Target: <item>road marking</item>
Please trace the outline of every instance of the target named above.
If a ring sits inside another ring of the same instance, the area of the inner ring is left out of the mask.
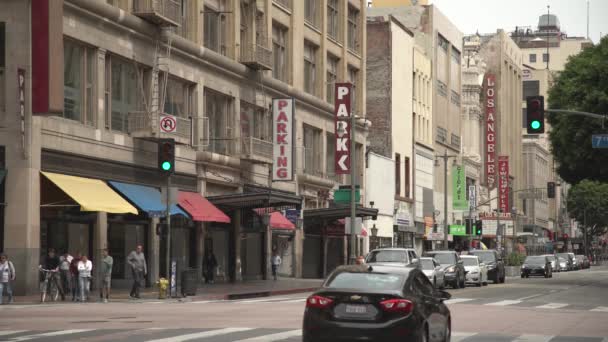
[[[455,299],[450,299],[443,302],[446,304],[453,304],[466,302],[471,301],[475,300],[474,299],[466,298],[453,298]]]
[[[3,336],[17,334],[24,332],[26,332],[26,330],[6,330],[4,331],[0,331],[0,336]]]
[[[452,342],[459,342],[464,340],[470,337],[477,335],[477,333],[459,332],[452,332],[451,339]]]
[[[20,337],[11,338],[10,342],[11,341],[25,341],[29,340],[42,338],[47,337],[51,337],[65,335],[80,333],[85,332],[92,331],[95,329],[73,329],[71,330],[66,330],[50,332],[31,335],[19,336]]]
[[[290,300],[280,301],[280,303],[295,303],[304,302],[308,299],[306,298],[301,298],[299,299]]]
[[[225,302],[225,300],[204,300],[200,301],[194,301],[187,303],[190,304],[201,304],[214,303]]]
[[[562,303],[547,303],[547,304],[539,306],[534,307],[536,308],[541,309],[557,309],[565,307],[569,305],[570,304]]]
[[[235,341],[233,342],[270,342],[284,340],[293,337],[301,336],[302,332],[301,328],[296,330],[294,330],[273,334],[267,335]]]
[[[200,338],[212,337],[222,335],[238,332],[253,330],[253,328],[226,328],[222,329],[218,329],[214,330],[188,334],[168,338],[151,340],[147,342],[178,342],[187,341]]]
[[[521,301],[519,300],[505,300],[501,301],[492,303],[490,303],[484,305],[499,306],[507,306],[521,303]]]
[[[542,294],[538,294],[525,297],[517,299],[518,301],[522,301],[537,297],[539,297],[545,295],[545,294],[540,293]]]
[[[601,307],[597,307],[589,311],[596,312],[608,312],[608,307],[600,306]]]
[[[510,342],[548,342],[556,336],[531,335],[527,334],[518,337],[514,340]]]

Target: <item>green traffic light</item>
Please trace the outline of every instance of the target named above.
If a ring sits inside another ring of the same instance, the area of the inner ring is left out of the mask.
[[[541,125],[540,121],[536,120],[533,120],[531,123],[531,128],[535,130],[539,129],[541,126]]]
[[[172,166],[170,162],[166,161],[164,161],[161,165],[162,169],[165,171],[170,171],[172,168]]]

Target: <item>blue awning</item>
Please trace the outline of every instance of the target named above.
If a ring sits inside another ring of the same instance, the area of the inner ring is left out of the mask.
[[[120,193],[141,210],[145,212],[152,217],[162,217],[166,216],[166,209],[161,200],[161,192],[155,188],[147,186],[117,182],[113,181],[109,181],[110,186]],[[190,217],[185,212],[176,205],[172,205],[170,211],[171,215],[181,214],[186,217]]]

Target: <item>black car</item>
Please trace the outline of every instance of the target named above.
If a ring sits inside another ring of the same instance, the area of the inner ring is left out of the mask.
[[[545,256],[527,256],[521,268],[521,278],[527,278],[532,275],[536,275],[543,276],[546,278],[552,278],[552,271],[551,262],[549,258]]]
[[[451,341],[451,318],[449,309],[443,302],[451,297],[449,293],[435,289],[423,272],[417,267],[407,267],[376,265],[352,265],[339,267],[330,274],[320,289],[307,298],[303,322],[303,342],[344,341],[376,341],[380,342],[401,341],[415,341],[419,342],[436,341]]]
[[[440,264],[444,271],[445,277],[444,282],[451,285],[455,289],[465,287],[466,277],[465,279],[466,272],[463,263],[458,254],[454,251],[431,251],[426,253],[425,251],[424,256],[435,258]]]
[[[505,283],[505,266],[502,258],[499,253],[495,250],[476,250],[468,253],[471,255],[478,256],[481,262],[486,263],[488,270],[488,279],[492,280],[495,283]]]
[[[572,253],[557,253],[556,256],[559,257],[563,258],[566,260],[567,264],[567,270],[570,271],[575,270],[575,266],[573,258],[574,257],[570,254]]]

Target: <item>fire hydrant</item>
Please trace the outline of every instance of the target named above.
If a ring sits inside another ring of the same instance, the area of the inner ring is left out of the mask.
[[[168,281],[168,280],[164,278],[160,278],[156,283],[157,287],[158,285],[159,293],[159,299],[165,299],[169,282]]]

